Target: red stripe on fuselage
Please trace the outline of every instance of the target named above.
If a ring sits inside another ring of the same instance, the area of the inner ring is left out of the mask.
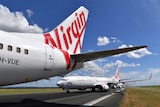
[[[66,62],[67,69],[71,68],[70,67],[70,56],[68,52],[60,49],[60,50],[64,55]]]
[[[74,62],[72,69],[74,69],[76,67],[77,63],[77,61],[75,59]]]

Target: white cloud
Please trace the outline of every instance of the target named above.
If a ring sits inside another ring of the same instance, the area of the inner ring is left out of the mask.
[[[160,69],[158,68],[151,68],[150,67],[149,72],[154,74],[155,75],[160,74]]]
[[[109,68],[119,65],[122,67],[133,67],[140,66],[140,65],[138,62],[137,64],[133,63],[127,63],[120,60],[116,60],[115,62],[105,63],[107,64],[103,64],[101,63],[105,61],[105,60],[101,62],[98,60],[96,61],[89,61],[85,63],[84,68],[81,69],[76,71],[77,72],[73,72],[68,75],[82,75],[86,74],[84,75],[97,76],[103,76],[108,75],[107,73],[109,72]]]
[[[117,48],[119,48],[119,49],[123,48],[127,48],[127,45],[123,44]],[[130,47],[130,46],[129,45],[129,47]]]
[[[108,71],[108,69],[105,69],[103,66],[105,65],[103,63],[107,60],[99,59],[98,60],[90,61],[84,63],[84,67],[78,70],[70,72],[70,73],[66,75],[68,76],[74,75],[89,76],[99,76],[100,77],[105,76]]]
[[[2,5],[1,3],[0,5],[0,16],[1,14],[0,23],[0,29],[5,31],[12,32],[27,32],[42,33],[43,31],[42,27],[41,29],[37,24],[30,25],[26,18],[23,15],[23,13],[18,11],[12,12],[7,7]],[[32,12],[32,11],[30,11],[29,13],[31,16]]]
[[[127,56],[131,58],[139,58],[143,57],[147,55],[151,55],[152,53],[145,48],[144,48],[130,52],[127,53]]]
[[[126,73],[122,72],[120,74],[121,79],[130,78],[135,79],[139,79],[139,77],[140,73],[137,71],[127,71],[129,72],[124,72]]]
[[[108,37],[104,36],[105,37],[99,37],[97,38],[98,42],[97,44],[98,46],[102,46],[106,45],[110,43],[110,41]]]
[[[112,43],[123,43],[115,37],[111,37],[110,39]]]
[[[120,67],[133,67],[140,66],[140,63],[134,64],[136,63],[130,63],[124,62],[120,60],[116,60],[115,62],[110,61],[112,62],[105,64],[104,68],[110,68],[114,66],[120,65]]]
[[[130,58],[139,58],[143,57],[147,55],[151,55],[153,53],[149,51],[145,48],[141,48],[143,49],[140,49],[129,52],[117,55],[113,55],[116,57],[120,56],[125,55]],[[131,45],[128,46],[123,44],[117,48],[121,49],[121,48],[134,47]]]
[[[104,36],[103,37],[101,36],[97,38],[97,46],[104,46],[110,43],[123,43],[115,37],[109,37],[111,38]]]
[[[31,17],[33,15],[33,11],[32,11],[29,9],[26,10],[26,11],[28,15],[28,17]]]
[[[104,68],[95,63],[95,61],[89,61],[87,62],[86,62],[83,69],[81,70],[85,71],[89,72],[87,71],[93,72],[89,75],[96,76],[104,76],[104,75],[107,71],[103,69]]]
[[[105,58],[98,58],[100,59],[98,59],[94,60],[101,63],[102,62],[104,62],[108,60]]]
[[[134,82],[130,82],[132,83],[136,83],[134,85],[142,86],[149,85],[160,85],[160,81],[159,83],[160,79],[160,69],[158,68],[152,68],[148,69],[146,72],[138,71],[134,71],[124,72],[126,73],[122,72],[120,74],[121,79],[128,78],[132,78],[132,80],[137,80],[141,79],[139,80],[144,79],[149,79],[149,78],[152,72],[152,76],[151,80],[144,81]],[[129,82],[128,84],[130,84]]]

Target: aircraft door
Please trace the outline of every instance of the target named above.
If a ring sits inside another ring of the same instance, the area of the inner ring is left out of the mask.
[[[45,68],[46,71],[51,71],[53,66],[54,57],[53,50],[52,48],[46,46],[45,48],[46,52],[45,53],[46,57]]]

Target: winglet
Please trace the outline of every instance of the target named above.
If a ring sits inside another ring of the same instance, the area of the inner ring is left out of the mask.
[[[149,81],[152,77],[152,72],[149,79]]]

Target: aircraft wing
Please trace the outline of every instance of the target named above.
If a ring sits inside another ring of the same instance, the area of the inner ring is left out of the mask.
[[[124,48],[118,49],[108,50],[95,52],[91,52],[78,54],[71,55],[71,58],[78,61],[79,62],[84,62],[97,59],[100,58],[111,56],[116,55],[118,54],[127,52],[143,48],[146,48],[148,46],[137,46],[135,47]]]
[[[120,79],[119,81],[124,81],[134,79],[132,78],[128,78],[124,79]]]
[[[133,80],[127,81],[119,81],[122,82],[126,82],[124,83],[133,82],[143,81],[150,80],[152,77],[152,72],[150,76],[150,77],[146,79]]]

